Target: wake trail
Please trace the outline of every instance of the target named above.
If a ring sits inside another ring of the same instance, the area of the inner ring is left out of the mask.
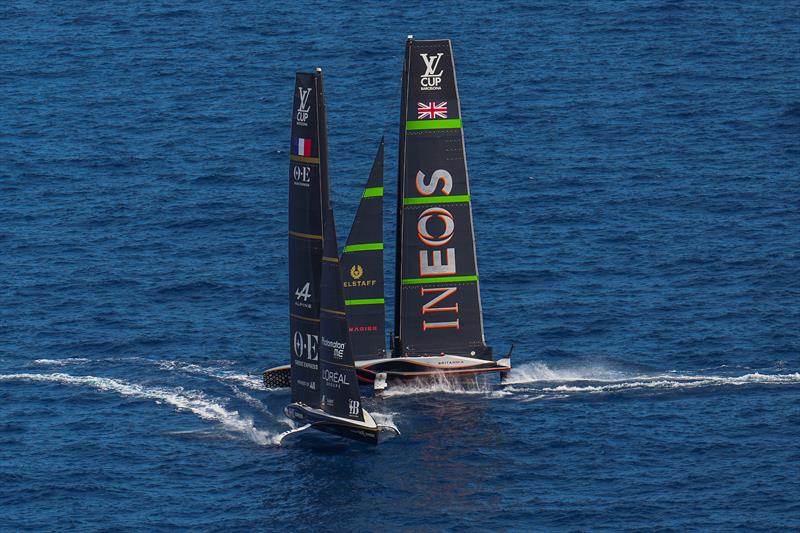
[[[256,428],[252,420],[241,415],[236,411],[227,410],[218,400],[211,398],[198,391],[185,391],[181,389],[169,389],[143,386],[138,384],[126,382],[118,379],[92,376],[77,376],[61,373],[40,374],[26,373],[0,374],[0,381],[25,381],[58,383],[75,386],[83,386],[106,392],[114,392],[123,396],[151,400],[168,404],[180,411],[189,411],[204,420],[218,423],[226,430],[243,435],[255,443],[261,445],[276,445],[279,433],[266,431]]]
[[[491,398],[499,398],[511,394],[504,390],[499,390],[486,380],[476,377],[469,379],[451,377],[443,374],[423,379],[419,379],[406,383],[394,384],[379,394],[382,398],[387,398],[438,393],[461,395],[480,395]]]
[[[493,379],[482,379],[477,377],[469,379],[452,378],[445,375],[393,385],[379,394],[381,398],[389,398],[434,394],[472,395],[493,399],[509,397],[526,402],[584,394],[613,393],[622,393],[630,391],[654,391],[683,390],[730,386],[747,386],[800,385],[800,373],[773,374],[756,371],[741,375],[715,375],[668,372],[660,373],[631,373],[596,365],[568,368],[553,368],[542,362],[532,362],[512,369],[499,386]]]
[[[34,364],[40,365],[59,366],[63,366],[71,364],[80,364],[85,363],[91,361],[86,358],[77,358],[69,357],[71,358],[57,359],[36,359],[31,362]]]
[[[217,367],[204,367],[196,364],[183,362],[174,360],[166,360],[157,362],[160,369],[166,371],[175,371],[191,375],[198,375],[212,378],[218,380],[235,383],[253,390],[262,391],[269,390],[264,385],[260,377],[229,370],[223,370]]]
[[[584,367],[560,369],[553,369],[540,362],[523,365],[511,371],[503,383],[506,390],[512,393],[525,392],[534,392],[560,395],[610,393],[640,390],[667,390],[756,385],[762,386],[779,385],[800,385],[800,373],[770,374],[757,371],[741,375],[731,375],[683,374],[670,372],[653,374],[627,374],[621,371],[605,369],[601,367]]]

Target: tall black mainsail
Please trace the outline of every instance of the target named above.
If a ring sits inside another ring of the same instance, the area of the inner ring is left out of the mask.
[[[290,174],[289,255],[291,351],[290,380],[293,400],[284,410],[285,416],[306,424],[283,434],[278,440],[309,427],[376,445],[382,428],[361,405],[358,377],[354,363],[348,325],[333,214],[329,200],[326,118],[321,68],[313,74],[296,74]],[[267,378],[265,372],[265,384],[282,378]],[[387,428],[397,433],[396,428]]]
[[[491,360],[491,349],[485,344],[469,187],[459,100],[451,45],[449,40],[416,41],[410,38],[407,42],[403,76],[398,187],[398,211],[396,271],[395,325],[394,356],[425,355],[444,353],[462,355]]]
[[[383,173],[384,143],[382,138],[377,153],[341,258],[341,269],[353,357],[357,360],[374,359],[385,356],[385,319],[383,253]]]
[[[323,411],[328,414],[353,420],[363,421],[359,386],[353,359],[352,346],[348,329],[348,315],[345,310],[345,305],[335,229],[333,210],[327,209],[324,218],[324,226],[320,318],[321,406]]]
[[[323,191],[327,191],[327,167],[325,149],[324,110],[321,74],[296,73],[291,138],[289,181],[289,229],[288,234],[289,272],[290,342],[292,400],[311,406],[320,406],[319,359],[319,349],[321,262],[323,249],[322,222]]]

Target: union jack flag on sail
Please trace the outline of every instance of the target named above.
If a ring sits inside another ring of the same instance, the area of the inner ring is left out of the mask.
[[[438,103],[434,102],[423,103],[419,101],[418,106],[418,119],[434,119],[438,118],[447,119],[447,101]]]

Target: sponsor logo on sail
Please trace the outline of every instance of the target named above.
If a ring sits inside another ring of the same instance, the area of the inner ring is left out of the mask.
[[[379,327],[375,325],[367,325],[365,326],[349,326],[349,331],[352,333],[356,333],[377,332]]]
[[[307,359],[311,361],[315,361],[318,360],[318,339],[317,335],[295,331],[293,337],[293,350],[297,359]]]
[[[448,103],[446,101],[438,103],[432,102],[418,102],[418,119],[434,119],[438,118],[445,119],[447,118],[447,110]]]
[[[334,358],[338,359],[342,359],[346,343],[328,339],[322,336],[322,346],[333,349],[333,354]]]
[[[454,215],[444,207],[435,206],[424,210],[419,214],[417,224],[417,235],[422,248],[419,252],[419,277],[431,277],[433,283],[436,277],[456,275],[456,249],[452,247],[442,248],[450,242],[455,232],[456,222]],[[457,287],[422,287],[419,294],[428,300],[421,308],[423,331],[442,329],[460,329],[458,314],[459,308],[457,302],[451,303],[457,292]],[[431,173],[431,179],[426,181],[426,175],[420,170],[416,175],[415,184],[418,192],[424,196],[433,196],[439,189],[444,196],[450,195],[453,187],[453,177],[447,170],[439,169]],[[437,313],[447,313],[456,316],[455,320],[431,320]],[[432,219],[438,219],[437,225],[432,223]]]
[[[364,269],[361,265],[357,264],[352,266],[349,272],[352,281],[343,281],[343,287],[347,288],[360,287],[368,287],[375,286],[377,282],[375,279],[361,279],[364,274]]]
[[[295,290],[295,299],[294,304],[298,307],[307,308],[305,309],[310,309],[313,307],[309,301],[311,298],[310,286],[310,282],[306,282],[304,286]]]
[[[293,151],[294,155],[307,157],[311,156],[312,148],[312,140],[305,138],[298,138],[293,144]]]
[[[324,379],[326,385],[333,388],[340,388],[341,385],[350,385],[350,381],[347,381],[347,376],[345,373],[341,373],[335,370],[324,369],[322,375],[323,381]]]
[[[368,280],[358,279],[360,280],[348,281],[343,282],[343,287],[347,288],[362,287],[370,287],[375,286],[377,282],[375,279]]]
[[[308,105],[308,98],[313,88],[308,88],[298,87],[300,102],[296,114],[296,125],[307,126],[307,121],[309,116],[310,108]]]
[[[437,72],[438,66],[441,59],[444,54],[440,53],[433,55],[422,53],[420,54],[425,66],[425,71],[420,77],[420,84],[421,90],[441,90],[440,84],[442,79],[443,69]]]
[[[292,170],[293,180],[293,184],[297,186],[309,187],[311,182],[311,168],[307,166],[298,164],[294,164]]]
[[[312,381],[298,380],[297,381],[298,384],[307,388],[311,390],[316,390],[316,383]],[[301,414],[300,419],[302,419],[303,418]]]
[[[359,415],[360,403],[359,401],[350,399],[349,402],[349,414],[352,415]]]
[[[453,235],[455,224],[453,216],[447,209],[440,207],[433,207],[423,211],[419,216],[417,226],[418,237],[424,244],[435,247],[442,246],[450,241]],[[436,217],[444,224],[444,228],[441,234],[434,236],[428,226],[429,221],[434,217]]]

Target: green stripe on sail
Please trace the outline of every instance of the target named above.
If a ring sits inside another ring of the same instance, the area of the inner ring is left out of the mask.
[[[384,304],[384,298],[371,298],[369,299],[357,299],[345,300],[345,305],[348,306],[361,305],[380,304]]]
[[[461,119],[435,119],[433,120],[411,120],[406,122],[406,131],[442,129],[459,129],[462,127],[462,123]]]
[[[372,197],[382,197],[384,193],[384,187],[371,187],[369,188],[365,188],[363,195],[363,197],[367,198]]]
[[[401,283],[404,285],[427,284],[440,283],[450,283],[479,281],[477,275],[471,275],[469,276],[458,276],[422,278],[414,278],[402,279]]]
[[[349,245],[345,246],[343,253],[352,252],[364,251],[379,250],[384,250],[384,243],[366,243],[362,244]]]
[[[444,203],[451,203],[470,202],[470,195],[455,195],[453,196],[444,196],[426,197],[404,198],[403,201],[403,205],[435,204]]]

